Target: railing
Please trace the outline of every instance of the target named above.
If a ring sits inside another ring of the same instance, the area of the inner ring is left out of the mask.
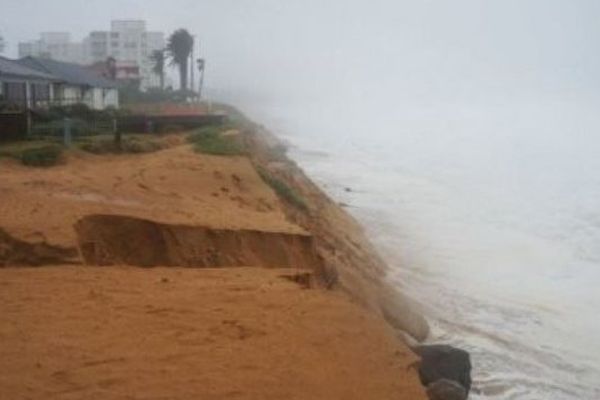
[[[78,97],[70,97],[72,98],[52,99],[32,99],[28,102],[24,99],[14,98],[10,99],[0,100],[0,112],[4,110],[18,111],[22,111],[28,108],[35,110],[36,109],[47,109],[51,107],[72,106],[72,105],[83,104],[91,107],[90,102]]]
[[[0,113],[22,113],[25,109],[26,108],[23,104],[15,103],[10,101],[4,100],[0,100]]]
[[[62,106],[78,104],[86,104],[86,102],[83,98],[79,97],[67,97],[69,98],[64,98],[54,99],[49,101],[49,104],[53,106]]]

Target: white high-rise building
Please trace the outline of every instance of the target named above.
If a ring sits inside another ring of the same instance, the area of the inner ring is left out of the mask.
[[[45,32],[40,34],[40,39],[33,41],[19,43],[18,49],[19,53],[19,57],[33,56],[34,57],[48,58],[61,61],[84,64],[85,60],[84,49],[81,43],[72,42],[69,32]]]
[[[159,78],[152,71],[152,63],[149,57],[154,51],[164,49],[165,45],[165,38],[162,32],[147,31],[145,20],[113,20],[110,31],[93,31],[83,39],[83,43],[72,42],[69,34],[65,32],[46,32],[41,34],[39,40],[19,43],[19,57],[34,56],[87,65],[105,62],[110,58],[116,59],[117,77],[122,79],[139,80],[142,89],[159,85]]]
[[[94,31],[84,41],[84,46],[87,50],[88,59],[90,63],[101,62],[112,56],[117,62],[117,69],[126,74],[128,70],[132,75],[137,67],[142,89],[159,85],[159,79],[152,71],[152,64],[150,57],[154,51],[164,49],[165,45],[164,33],[147,31],[145,21],[137,20],[116,20],[111,23],[111,31]]]

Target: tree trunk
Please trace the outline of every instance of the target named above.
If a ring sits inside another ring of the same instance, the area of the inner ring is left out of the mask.
[[[180,89],[183,90],[187,90],[187,84],[188,80],[187,73],[188,68],[187,56],[186,59],[179,64],[180,74]]]
[[[164,86],[165,76],[164,71],[161,71],[160,76],[159,74],[160,82],[160,89],[163,90],[164,90]]]

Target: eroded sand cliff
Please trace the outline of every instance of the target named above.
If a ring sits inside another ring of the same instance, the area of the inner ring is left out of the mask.
[[[392,327],[401,328],[419,339],[427,334],[426,324],[406,299],[390,290],[381,279],[386,270],[355,221],[316,187],[289,160],[274,160],[269,156],[273,138],[262,131],[242,136],[250,152],[248,157],[221,157],[196,154],[176,135],[169,149],[145,155],[96,156],[72,151],[63,165],[46,169],[31,169],[6,160],[0,161],[0,267],[0,297],[0,365],[5,372],[0,378],[0,390],[10,398],[134,398],[355,399],[424,399],[414,365],[416,358],[400,340]],[[304,198],[308,209],[300,210],[276,196],[255,170],[257,166],[285,181]]]

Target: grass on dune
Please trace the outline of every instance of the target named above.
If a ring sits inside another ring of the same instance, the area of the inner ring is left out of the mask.
[[[297,208],[304,211],[308,210],[307,204],[301,196],[292,188],[282,180],[274,176],[261,166],[257,166],[256,169],[258,173],[265,183],[266,183],[275,191],[277,195],[285,200]]]
[[[232,137],[224,136],[223,133],[228,129],[224,127],[210,126],[198,130],[187,138],[188,142],[193,144],[195,151],[206,154],[226,156],[242,155],[247,153],[244,146]]]
[[[50,139],[41,139],[37,140],[18,141],[7,143],[0,144],[0,157],[12,158],[18,160],[25,165],[35,167],[47,167],[55,165],[59,163],[64,149],[58,141]]]

